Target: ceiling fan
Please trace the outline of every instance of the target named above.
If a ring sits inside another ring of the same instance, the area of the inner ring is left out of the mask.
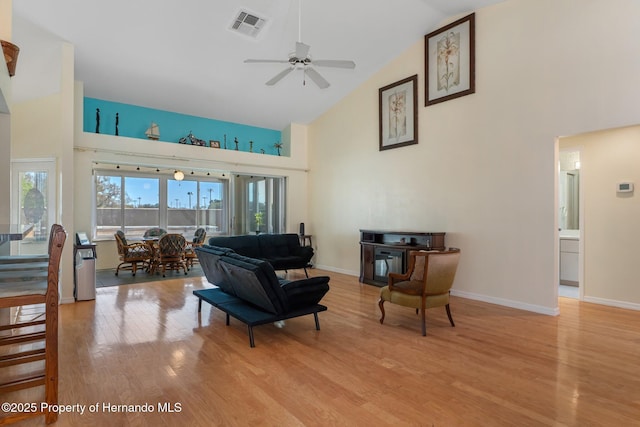
[[[329,82],[316,71],[311,65],[323,67],[329,67],[351,69],[355,68],[355,62],[348,60],[313,60],[309,54],[310,46],[301,42],[301,4],[298,0],[298,40],[295,46],[295,51],[289,55],[289,58],[285,60],[265,59],[246,59],[244,63],[289,63],[288,67],[266,82],[266,85],[272,86],[276,84],[295,69],[303,69],[304,76],[308,76],[316,85],[322,89],[328,88],[330,86]],[[305,84],[305,79],[302,83]]]

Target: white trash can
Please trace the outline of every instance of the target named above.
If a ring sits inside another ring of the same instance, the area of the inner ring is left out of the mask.
[[[96,265],[95,248],[89,249],[84,249],[76,248],[75,263],[75,279],[74,296],[77,301],[94,300],[96,296]]]

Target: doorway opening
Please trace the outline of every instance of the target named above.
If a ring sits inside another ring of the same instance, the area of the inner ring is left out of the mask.
[[[557,190],[558,200],[559,258],[559,283],[558,296],[581,299],[580,285],[582,266],[581,247],[581,198],[582,188],[580,178],[581,163],[580,158],[580,151],[573,148],[563,148],[560,142],[558,169],[558,186]]]

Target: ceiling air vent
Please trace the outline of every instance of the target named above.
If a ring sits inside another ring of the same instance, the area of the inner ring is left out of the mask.
[[[257,16],[256,15],[245,10],[241,10],[238,14],[233,23],[230,29],[235,32],[237,32],[249,37],[256,38],[260,32],[264,27],[266,20]]]

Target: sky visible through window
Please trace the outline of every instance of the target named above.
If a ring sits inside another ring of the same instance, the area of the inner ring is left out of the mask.
[[[202,181],[200,184],[200,198],[196,201],[197,193],[197,181],[190,181],[186,179],[182,181],[168,180],[167,185],[168,192],[167,203],[170,208],[205,208],[209,206],[211,200],[222,200],[222,191],[223,187],[222,183]],[[126,195],[128,199],[135,207],[142,206],[157,206],[159,203],[159,183],[158,179],[152,178],[135,178],[127,177],[125,184]],[[119,183],[119,178],[114,177],[115,181]]]

